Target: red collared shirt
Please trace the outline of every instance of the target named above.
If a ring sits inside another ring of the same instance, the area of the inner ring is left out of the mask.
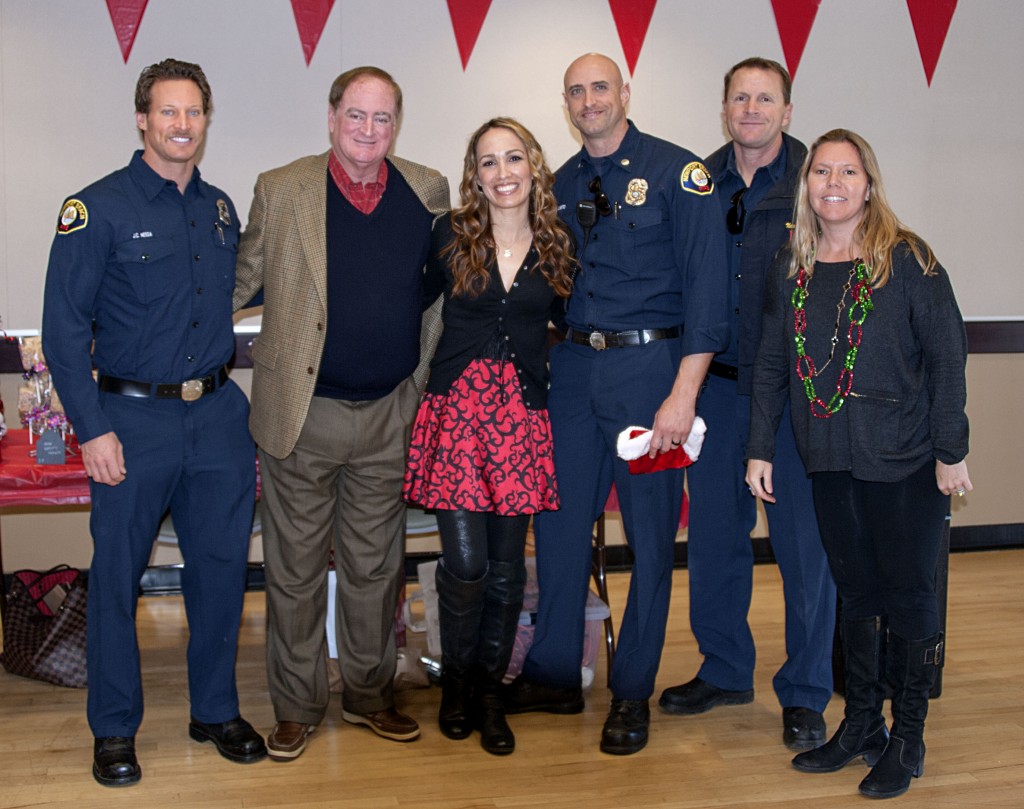
[[[356,209],[365,214],[371,213],[380,201],[386,189],[388,170],[387,161],[381,161],[376,181],[364,183],[360,182],[353,182],[332,150],[329,159],[328,167],[331,176],[340,192]]]

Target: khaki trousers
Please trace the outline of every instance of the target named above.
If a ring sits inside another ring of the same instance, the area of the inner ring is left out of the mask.
[[[361,715],[393,706],[392,687],[396,664],[394,614],[402,577],[405,541],[405,508],[401,495],[410,432],[419,397],[411,377],[381,400],[361,402],[314,397],[296,447],[285,459],[277,459],[260,450],[263,510],[263,536],[266,576],[268,684],[277,720],[319,725],[328,705],[325,630],[329,552],[333,547],[337,578],[336,623],[344,709]]]

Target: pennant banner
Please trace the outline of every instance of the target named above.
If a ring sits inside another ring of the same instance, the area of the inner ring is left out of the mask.
[[[906,0],[917,41],[929,88],[957,3],[957,0]]]
[[[630,74],[632,76],[644,42],[657,0],[609,0],[609,5],[615,22]]]
[[[105,0],[124,61],[127,62],[143,16],[148,0]]]
[[[448,7],[464,72],[466,68],[479,34],[490,7],[492,0],[447,0]]]
[[[772,0],[772,4],[788,71],[791,77],[795,77],[800,60],[820,5],[821,0]]]
[[[327,20],[334,4],[334,0],[291,0],[294,15],[306,63],[308,67],[314,54]]]

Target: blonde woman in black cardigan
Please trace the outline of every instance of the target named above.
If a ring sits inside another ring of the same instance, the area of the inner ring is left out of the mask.
[[[925,715],[942,652],[934,574],[949,497],[972,490],[965,460],[968,450],[965,369],[967,348],[964,326],[948,277],[925,242],[902,225],[887,204],[875,155],[863,137],[839,128],[825,134],[813,144],[800,175],[793,239],[777,260],[766,291],[763,335],[754,371],[752,413],[746,479],[753,495],[774,503],[772,480],[773,435],[788,395],[797,443],[811,479],[818,523],[842,605],[841,631],[846,670],[846,717],[830,741],[793,759],[793,766],[804,772],[834,772],[860,756],[873,768],[860,784],[862,794],[880,799],[901,795],[923,771]],[[893,689],[891,732],[882,714],[885,679]]]

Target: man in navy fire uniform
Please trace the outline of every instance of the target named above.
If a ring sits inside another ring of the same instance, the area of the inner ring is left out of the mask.
[[[78,435],[92,499],[91,529],[94,549],[90,571],[87,626],[88,720],[95,739],[93,775],[104,786],[123,786],[141,779],[134,738],[144,713],[135,619],[139,586],[163,514],[170,508],[184,562],[182,585],[190,635],[188,650],[190,737],[213,742],[224,757],[244,764],[266,756],[264,741],[240,715],[234,669],[242,607],[255,486],[255,449],[247,428],[248,401],[225,371],[234,349],[231,304],[239,229],[236,212],[227,194],[203,181],[195,164],[204,139],[211,103],[210,87],[200,66],[168,58],[143,70],[135,91],[136,122],[144,144],[126,167],[92,184],[62,205],[48,266],[43,321],[44,353],[56,387]]]
[[[570,118],[582,136],[583,149],[558,171],[555,191],[560,211],[578,240],[580,265],[567,312],[568,338],[552,350],[549,404],[562,509],[535,516],[540,597],[535,639],[520,677],[510,685],[505,698],[509,712],[537,710],[571,714],[582,710],[581,673],[585,599],[589,581],[593,522],[603,509],[613,481],[618,491],[626,537],[636,557],[610,683],[612,702],[599,747],[608,754],[637,753],[648,741],[649,705],[663,645],[671,591],[675,541],[682,503],[684,474],[680,468],[631,476],[626,462],[615,458],[618,432],[632,425],[652,427],[651,455],[678,447],[687,437],[694,421],[697,395],[713,354],[727,345],[725,245],[713,179],[693,153],[638,131],[625,115],[630,91],[614,61],[597,54],[586,54],[572,63],[565,74],[564,95]],[[588,207],[596,213],[592,227],[584,227]]]
[[[800,169],[807,151],[803,144],[781,131],[791,120],[790,75],[778,62],[755,57],[739,63],[725,75],[723,117],[732,140],[707,159],[718,185],[722,221],[729,232],[732,337],[729,348],[714,360],[697,410],[709,427],[701,462],[687,471],[692,510],[687,540],[691,626],[704,660],[694,680],[664,690],[659,705],[675,714],[697,714],[718,706],[752,702],[755,646],[747,618],[751,600],[753,555],[750,534],[756,522],[756,503],[744,483],[744,455],[749,431],[752,369],[760,338],[765,278],[778,249],[787,241]],[[773,686],[783,710],[783,742],[792,749],[807,749],[825,742],[823,712],[833,690],[831,658],[836,598],[814,511],[810,481],[798,454],[788,411],[778,426],[773,480],[778,503],[766,505],[771,544],[784,584],[787,659],[773,678]]]

